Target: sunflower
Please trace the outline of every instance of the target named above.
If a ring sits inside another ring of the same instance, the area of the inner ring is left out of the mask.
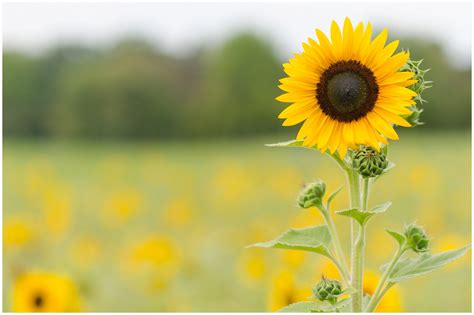
[[[19,276],[14,284],[13,293],[13,311],[18,312],[75,312],[80,311],[78,290],[72,280],[65,276],[42,272],[29,272]]]
[[[354,29],[349,18],[346,17],[342,31],[336,22],[332,22],[330,39],[320,30],[316,29],[317,42],[309,37],[308,43],[303,43],[303,52],[295,55],[289,62],[283,65],[287,77],[280,80],[280,88],[287,93],[276,98],[280,102],[293,103],[280,113],[279,118],[284,119],[283,126],[291,126],[304,122],[297,135],[297,140],[304,140],[303,145],[309,147],[315,147],[324,152],[329,149],[332,154],[337,150],[342,159],[345,155],[348,147],[354,148],[358,145],[369,145],[379,150],[381,144],[387,144],[387,139],[397,140],[398,136],[393,127],[394,124],[406,127],[411,125],[400,115],[410,115],[410,106],[416,103],[413,99],[417,94],[407,87],[415,83],[413,72],[399,70],[409,59],[409,53],[404,51],[394,54],[399,44],[398,39],[386,45],[388,33],[386,28],[372,41],[372,28],[369,22],[366,27],[360,22]]]
[[[271,284],[271,288],[268,299],[268,309],[273,312],[277,311],[290,304],[298,302],[307,300],[311,295],[311,290],[309,286],[307,287],[297,284],[296,280],[293,274],[290,270],[283,269],[272,278]]]

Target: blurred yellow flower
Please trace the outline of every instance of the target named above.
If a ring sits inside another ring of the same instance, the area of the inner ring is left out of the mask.
[[[303,251],[291,250],[284,250],[286,251],[281,251],[281,259],[284,265],[290,268],[297,268],[301,266],[304,262],[306,257],[307,257],[307,253]]]
[[[88,236],[84,236],[78,238],[73,241],[71,252],[73,258],[75,262],[79,265],[83,267],[87,267],[91,265],[96,262],[100,254],[101,248],[98,240],[92,237]]]
[[[64,236],[70,225],[71,209],[71,203],[69,195],[65,191],[58,188],[52,187],[48,187],[43,197],[43,211],[45,218],[45,223],[49,233],[53,238],[60,239]]]
[[[270,286],[270,291],[268,299],[268,309],[273,312],[279,310],[287,305],[301,301],[307,300],[312,296],[311,288],[299,285],[296,282],[293,271],[284,269],[277,274],[273,277]]]
[[[394,286],[386,293],[376,309],[376,312],[399,312],[403,311],[401,300],[401,294],[398,286]],[[364,274],[364,282],[363,289],[366,294],[372,295],[375,291],[377,285],[381,277],[371,271],[366,271]]]
[[[132,190],[128,190],[124,191],[120,191],[112,193],[105,201],[104,210],[105,218],[105,222],[110,225],[119,225],[123,224],[127,222],[135,215],[142,204],[142,196],[139,192]]]
[[[260,251],[251,251],[246,253],[241,257],[239,267],[244,280],[251,282],[255,282],[263,279],[265,275],[266,271],[266,267],[265,258],[264,254]]]
[[[19,276],[14,283],[13,294],[13,311],[18,312],[75,312],[80,311],[80,300],[78,291],[74,283],[70,278],[66,276],[43,272],[29,272]]]
[[[172,240],[172,239],[164,235],[151,235],[140,241],[130,249],[129,256],[133,264],[141,265],[143,264],[155,267],[174,267],[178,261],[179,256],[177,247]]]
[[[3,227],[3,244],[5,249],[16,247],[20,247],[28,243],[32,238],[32,229],[30,225],[25,221],[19,218],[15,218],[11,219],[6,219]]]
[[[175,227],[185,226],[192,222],[193,215],[193,211],[194,203],[189,197],[184,197],[180,198],[172,199],[168,204],[165,209],[163,213],[164,221],[169,225]]]

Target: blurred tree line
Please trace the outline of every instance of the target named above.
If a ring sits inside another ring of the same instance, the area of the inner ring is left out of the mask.
[[[130,38],[106,49],[66,46],[57,47],[35,57],[12,51],[3,52],[3,111],[5,136],[55,136],[97,138],[174,138],[180,137],[235,136],[250,134],[260,134],[281,131],[280,122],[276,116],[285,105],[273,100],[279,94],[278,79],[284,76],[280,60],[270,43],[250,33],[239,33],[217,47],[198,49],[185,57],[174,57],[165,54],[142,39]],[[470,127],[471,81],[471,69],[456,69],[449,62],[439,45],[419,39],[402,39],[403,47],[409,47],[414,60],[424,58],[424,66],[432,69],[427,77],[435,82],[435,88],[426,91],[425,97],[429,102],[421,118],[428,123],[424,128],[450,128],[465,129]]]

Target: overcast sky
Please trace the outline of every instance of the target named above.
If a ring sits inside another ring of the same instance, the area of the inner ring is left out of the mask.
[[[101,4],[85,3],[47,3],[43,4],[11,3],[5,4],[3,9],[3,37],[4,49],[14,48],[31,52],[38,52],[60,42],[78,42],[89,45],[107,46],[125,35],[142,35],[171,53],[183,53],[201,43],[217,43],[231,33],[240,30],[252,30],[264,36],[268,36],[283,56],[291,52],[300,50],[301,44],[309,36],[314,37],[314,28],[318,27],[327,32],[332,18],[341,23],[346,15],[354,21],[371,21],[376,28],[388,27],[392,31],[406,35],[419,35],[431,38],[442,44],[448,54],[459,65],[470,65],[471,56],[471,5],[467,3],[454,3],[450,1],[445,3],[375,3],[294,3],[196,3],[105,3]]]

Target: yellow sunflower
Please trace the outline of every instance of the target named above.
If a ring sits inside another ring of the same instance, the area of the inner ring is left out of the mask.
[[[18,312],[78,312],[80,309],[80,304],[78,291],[72,280],[67,277],[50,273],[42,272],[29,272],[19,276],[15,282],[13,290],[13,311]]]
[[[354,148],[358,145],[369,145],[379,150],[381,144],[387,144],[387,139],[397,140],[398,136],[393,128],[394,124],[406,127],[411,125],[400,116],[411,114],[410,106],[416,103],[413,98],[417,94],[407,87],[415,83],[413,72],[399,71],[409,58],[409,52],[400,52],[394,55],[399,43],[398,39],[386,45],[388,33],[386,28],[372,41],[372,28],[369,22],[366,27],[360,22],[354,29],[349,18],[346,17],[342,31],[336,22],[332,22],[330,39],[320,30],[316,29],[317,42],[309,37],[308,43],[303,43],[303,52],[295,55],[289,62],[283,65],[287,77],[280,80],[280,88],[287,93],[277,97],[277,101],[293,103],[280,113],[279,118],[284,119],[283,126],[290,126],[304,122],[297,135],[297,140],[304,140],[304,145],[310,147],[316,146],[323,152],[329,150],[333,154],[337,149],[339,156],[344,157],[348,147]]]

